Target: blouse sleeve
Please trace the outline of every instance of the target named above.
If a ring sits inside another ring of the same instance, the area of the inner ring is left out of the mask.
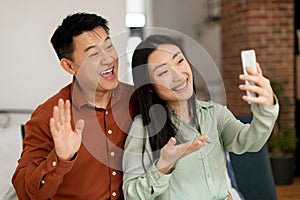
[[[269,106],[262,106],[258,104],[251,104],[250,108],[253,114],[253,118],[250,124],[245,124],[236,119],[234,115],[225,107],[220,108],[220,110],[216,113],[222,113],[222,115],[218,114],[219,118],[218,123],[220,130],[221,137],[224,147],[225,151],[233,152],[237,154],[241,154],[247,152],[255,152],[260,150],[267,141],[272,132],[275,123],[278,116],[279,110],[279,105],[276,97],[275,105]]]
[[[131,128],[125,144],[125,150],[123,160],[123,168],[124,172],[123,183],[123,190],[125,199],[142,199],[149,200],[153,199],[163,193],[167,189],[169,182],[169,180],[173,173],[167,174],[163,174],[159,172],[155,165],[156,161],[153,161],[151,149],[148,139],[146,141],[146,148],[143,157],[143,153],[144,129],[142,124],[142,120],[140,117],[136,117]],[[141,162],[143,158],[144,162]]]

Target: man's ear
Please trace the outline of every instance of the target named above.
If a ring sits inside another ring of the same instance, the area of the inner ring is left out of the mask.
[[[75,70],[72,66],[72,63],[69,59],[63,58],[60,60],[60,64],[63,69],[72,75],[75,75],[76,71]]]

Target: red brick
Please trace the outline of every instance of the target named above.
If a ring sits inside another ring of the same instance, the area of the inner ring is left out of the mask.
[[[257,54],[257,61],[260,63],[264,73],[271,81],[285,81],[285,92],[290,99],[291,105],[286,106],[282,105],[283,115],[290,115],[294,119],[293,113],[295,109],[294,100],[294,27],[294,1],[290,0],[273,0],[269,1],[261,0],[221,0],[221,9],[222,15],[221,19],[222,31],[222,50],[223,54],[222,63],[223,70],[222,74],[225,86],[228,107],[232,110],[235,115],[245,115],[250,114],[249,107],[246,102],[241,101],[242,94],[236,86],[241,83],[237,78],[241,71],[240,51],[244,49],[255,49]]]

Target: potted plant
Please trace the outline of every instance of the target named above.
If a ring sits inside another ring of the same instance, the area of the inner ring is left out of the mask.
[[[279,116],[273,130],[273,132],[267,143],[270,156],[271,165],[273,173],[275,184],[280,185],[284,185],[291,184],[293,179],[294,172],[295,166],[295,161],[294,154],[296,149],[297,143],[295,128],[293,123],[289,123],[291,122],[289,115],[282,115],[281,112],[286,108],[291,105],[289,99],[286,95],[284,91],[283,82],[272,82],[272,86],[273,90],[279,101],[280,105],[280,111]]]

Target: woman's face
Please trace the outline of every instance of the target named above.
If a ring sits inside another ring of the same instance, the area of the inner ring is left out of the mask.
[[[179,48],[172,44],[162,44],[153,52],[152,52],[148,58],[148,68],[150,80],[153,88],[161,99],[165,100],[169,103],[173,103],[181,101],[186,101],[192,96],[193,92],[193,77],[191,69],[189,64]]]

